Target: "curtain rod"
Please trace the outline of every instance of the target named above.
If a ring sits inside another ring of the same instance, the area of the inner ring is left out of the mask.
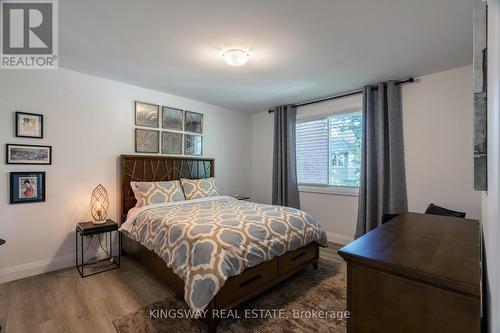
[[[359,89],[357,90],[333,96],[311,101],[295,104],[296,107],[299,107],[318,103],[336,99],[350,96],[359,94],[363,92],[363,89]],[[406,80],[404,80],[396,82],[396,85],[415,82],[415,78],[411,77]],[[275,111],[273,110],[268,110],[268,113],[272,113]],[[375,89],[379,89],[376,86]]]

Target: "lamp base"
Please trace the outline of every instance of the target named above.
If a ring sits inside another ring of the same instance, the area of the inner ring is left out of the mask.
[[[92,221],[92,223],[97,225],[104,224],[105,224],[107,220],[105,219],[101,221]]]

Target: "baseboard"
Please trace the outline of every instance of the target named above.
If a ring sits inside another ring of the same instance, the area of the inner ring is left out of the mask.
[[[328,239],[328,241],[342,245],[348,244],[350,242],[354,240],[354,237],[350,236],[343,235],[329,232],[326,232]]]
[[[71,267],[75,267],[75,253],[29,263],[0,269],[0,284],[24,278]],[[103,258],[107,256],[101,249],[98,253]],[[118,248],[112,250],[117,254]],[[85,258],[86,262],[89,259]]]
[[[0,269],[0,283],[3,283],[27,277],[41,274],[46,273],[52,271],[63,269],[75,265],[75,254],[70,254],[62,256],[38,261],[20,265]]]

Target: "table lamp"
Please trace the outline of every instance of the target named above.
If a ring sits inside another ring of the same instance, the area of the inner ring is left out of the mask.
[[[93,191],[91,197],[91,213],[93,220],[93,224],[102,224],[106,223],[107,212],[109,207],[109,200],[107,191],[103,185],[99,184]]]

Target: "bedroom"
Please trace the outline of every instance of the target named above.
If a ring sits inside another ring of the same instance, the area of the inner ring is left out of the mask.
[[[2,332],[57,332],[208,331],[416,331],[466,330],[469,324],[484,332],[500,332],[498,244],[499,188],[499,35],[500,0],[379,1],[269,1],[265,3],[237,1],[93,1],[59,0],[28,10],[24,1],[2,1],[2,59],[0,71],[0,137],[6,160],[0,164],[0,314]],[[206,244],[189,254],[205,274],[218,275],[191,298],[182,279],[200,268],[184,266],[167,253],[177,251],[165,235],[149,228],[159,223],[169,236],[175,234],[162,213],[187,213],[175,223],[210,224],[236,232],[226,239],[210,226],[202,231],[220,252]],[[377,275],[367,282],[346,268],[362,266],[352,258],[362,256],[381,264],[371,270],[394,274],[406,282],[418,282],[449,293],[448,307],[432,294],[427,305],[401,306],[391,294],[412,293]],[[487,81],[487,129],[477,118],[474,97],[478,74]],[[475,163],[474,139],[478,132],[487,133],[487,172]],[[430,204],[465,213],[465,219],[424,214]],[[443,326],[422,327],[415,318],[434,308]],[[159,181],[174,181],[173,194],[163,186],[159,198],[145,194]],[[392,320],[378,314],[381,306],[394,308]],[[393,266],[414,268],[416,276],[388,269]],[[424,230],[404,228],[413,215]],[[475,63],[485,58],[481,52],[487,46],[487,65],[482,72]],[[202,319],[193,318],[183,310],[207,311]],[[455,294],[470,300],[460,313]],[[188,179],[215,179],[194,184],[194,195]],[[116,230],[129,217],[131,229]],[[265,235],[265,251],[250,250],[258,247]],[[389,243],[409,244],[408,248],[392,248]],[[347,285],[359,283],[351,295]],[[328,318],[311,318],[318,311]],[[104,218],[114,221],[108,225],[99,224]],[[394,241],[395,234],[411,238]],[[356,252],[371,245],[374,251]],[[239,254],[234,260],[223,251]],[[117,268],[99,273],[100,268]],[[392,114],[380,122],[377,117]],[[91,221],[78,230],[78,224]]]

